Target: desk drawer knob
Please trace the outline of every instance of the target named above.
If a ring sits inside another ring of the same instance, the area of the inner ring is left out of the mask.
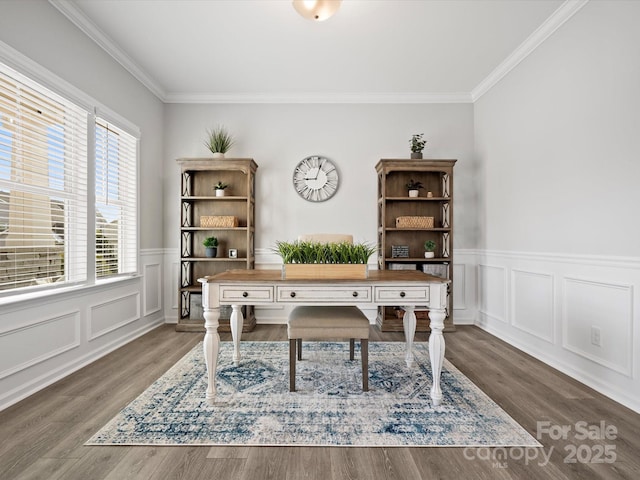
[[[358,297],[358,292],[356,291],[355,290],[352,294],[353,297]]]
[[[296,293],[292,291],[290,294],[290,297],[293,298],[296,296]]]
[[[242,293],[242,296],[246,298],[249,295],[248,292],[246,292],[246,291]]]
[[[405,292],[400,292],[400,297],[404,298],[406,296]]]

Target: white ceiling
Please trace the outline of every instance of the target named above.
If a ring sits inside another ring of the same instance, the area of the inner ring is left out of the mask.
[[[404,102],[473,101],[569,18],[586,0],[537,0],[344,0],[337,14],[325,22],[315,23],[298,16],[289,0],[49,0],[52,4],[95,40],[161,99],[166,102],[267,102],[271,101]]]

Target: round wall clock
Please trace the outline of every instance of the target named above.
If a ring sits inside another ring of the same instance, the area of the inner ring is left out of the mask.
[[[300,196],[306,200],[314,202],[320,202],[325,201],[332,197],[336,192],[339,184],[339,176],[337,168],[333,162],[325,157],[319,156],[309,156],[300,161],[294,170],[293,177],[293,184],[296,191]]]

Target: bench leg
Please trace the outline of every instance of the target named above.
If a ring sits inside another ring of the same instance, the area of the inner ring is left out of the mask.
[[[368,339],[361,339],[361,349],[362,365],[363,387],[363,391],[368,392]]]
[[[296,350],[297,339],[289,339],[289,351],[290,373],[289,371],[290,379],[290,392],[295,392],[295,384],[296,362]]]
[[[354,355],[355,345],[355,339],[351,338],[350,341],[350,360],[353,361],[355,357]]]

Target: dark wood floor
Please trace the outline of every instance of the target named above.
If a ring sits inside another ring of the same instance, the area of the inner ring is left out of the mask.
[[[564,425],[572,428],[565,438],[554,439],[546,432],[542,437],[543,449],[390,448],[222,447],[87,447],[82,444],[122,408],[137,396],[203,338],[201,334],[177,333],[167,324],[0,413],[0,479],[87,480],[159,479],[239,479],[246,480],[285,479],[454,479],[640,479],[640,416],[475,327],[462,327],[447,335],[447,358],[535,437],[539,422],[546,422],[553,432]],[[285,326],[258,325],[255,331],[243,335],[243,339],[261,341],[286,340]],[[602,422],[618,429],[614,439],[581,439],[575,428],[579,421],[592,430]],[[372,327],[371,340],[403,341],[402,334],[382,334]],[[417,334],[417,341],[426,341],[425,334]],[[222,340],[229,340],[229,334],[222,334]],[[506,452],[506,460],[498,457]]]

